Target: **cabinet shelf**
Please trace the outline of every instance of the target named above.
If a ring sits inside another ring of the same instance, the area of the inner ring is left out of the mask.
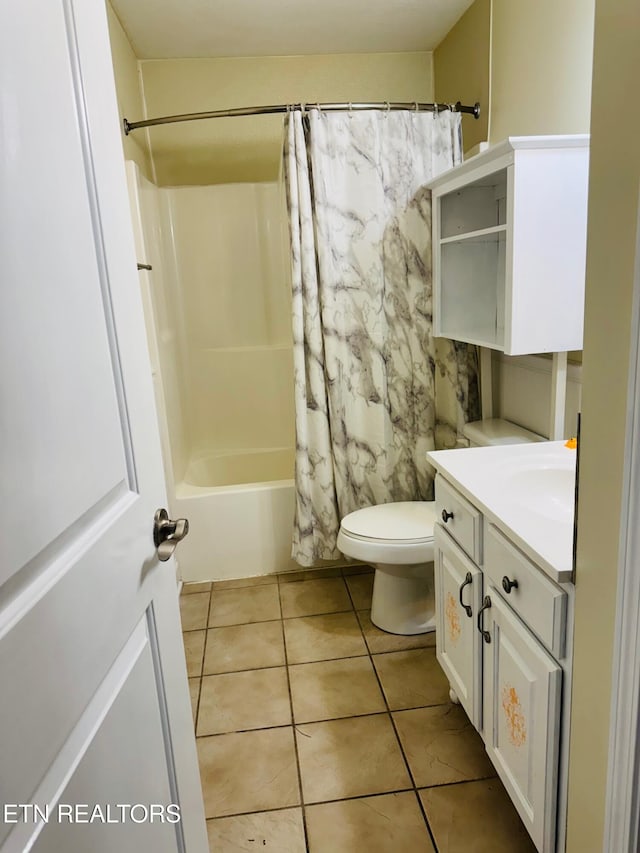
[[[440,238],[440,245],[469,241],[482,242],[485,237],[506,232],[507,228],[507,224],[503,224],[490,227],[446,237]]]
[[[433,202],[434,335],[490,347],[511,356],[582,349],[588,174],[588,135],[556,137],[514,137],[481,153],[430,182]]]

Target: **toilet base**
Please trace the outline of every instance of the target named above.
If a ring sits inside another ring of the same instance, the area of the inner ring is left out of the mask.
[[[374,564],[375,572],[371,613],[371,620],[377,627],[389,633],[408,636],[435,631],[434,567],[432,562],[406,565],[382,564]]]

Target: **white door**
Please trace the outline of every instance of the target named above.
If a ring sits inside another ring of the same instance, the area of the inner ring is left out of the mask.
[[[0,5],[0,459],[0,850],[77,853],[205,852],[207,843],[179,622],[174,563],[158,561],[152,537],[153,515],[165,502],[158,435],[135,264],[104,5],[100,0],[7,0]]]
[[[470,720],[478,730],[482,731],[482,638],[477,626],[477,616],[481,605],[483,577],[481,572],[456,545],[439,523],[435,528],[435,554],[434,558],[436,601],[436,648],[437,658],[449,680],[451,688],[463,706]]]
[[[552,853],[555,849],[562,670],[491,586],[486,591],[492,605],[484,613],[484,627],[489,633],[490,641],[484,648],[484,693],[485,748],[539,851]]]

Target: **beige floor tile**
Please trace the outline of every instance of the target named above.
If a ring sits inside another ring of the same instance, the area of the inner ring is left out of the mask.
[[[381,712],[387,709],[369,658],[364,657],[351,658],[290,666],[289,674],[295,721],[302,723]]]
[[[286,667],[205,676],[202,680],[197,730],[199,736],[287,725],[291,723],[291,712]]]
[[[358,618],[362,627],[369,650],[373,654],[396,651],[427,647],[435,647],[436,641],[435,631],[423,634],[406,636],[392,634],[381,630],[371,622],[369,610],[357,612]]]
[[[237,624],[243,624],[280,619],[280,608],[277,584],[263,586],[223,590],[212,593],[212,599],[210,611],[209,626],[214,627]]]
[[[271,621],[208,629],[207,635],[203,674],[213,674],[268,667],[283,666],[285,662],[283,630],[281,621]]]
[[[202,782],[205,812],[207,818],[283,808],[300,805],[300,798],[292,727],[202,737],[196,741]]]
[[[435,853],[426,825],[416,798],[412,791],[309,806],[305,809],[309,839],[310,853],[396,853]]]
[[[332,721],[297,725],[295,729],[305,803],[310,803],[399,790],[412,787],[388,714],[381,714]]]
[[[355,565],[353,566],[343,567],[342,572],[344,577],[355,575],[372,573],[375,571],[373,567],[369,565]]]
[[[327,579],[341,576],[341,572],[340,568],[327,568],[323,569],[311,569],[281,573],[277,576],[280,583],[288,583],[316,579]]]
[[[284,620],[284,626],[288,663],[290,664],[366,655],[367,651],[355,613],[349,612],[291,619]]]
[[[191,631],[183,634],[183,639],[187,668],[188,677],[199,677],[202,672],[205,638],[206,631]]]
[[[266,575],[246,578],[232,579],[213,582],[213,589],[216,590],[242,588],[267,585],[277,583],[278,579],[276,574]]]
[[[373,661],[391,710],[397,710],[449,703],[449,683],[436,659],[435,648],[426,648],[373,655]]]
[[[283,618],[300,617],[351,610],[352,606],[343,578],[312,580],[295,583],[285,583],[280,586],[280,596]]]
[[[297,808],[268,812],[263,812],[211,820],[207,821],[207,827],[210,853],[257,853],[263,849],[272,853],[306,853],[306,847],[301,808]]]
[[[189,678],[189,685],[192,710],[194,726],[195,726],[197,713],[198,703],[200,693],[201,679],[199,678]]]
[[[494,776],[495,772],[487,756],[480,736],[472,726],[463,710],[459,706],[443,705],[423,709],[394,712],[393,716],[411,770],[417,786],[422,787],[479,779]]]
[[[181,595],[186,595],[195,593],[208,592],[210,591],[212,586],[211,582],[194,582],[190,583],[183,583],[181,591]]]
[[[355,610],[363,610],[370,609],[373,589],[374,577],[373,573],[350,576],[345,579],[350,592]]]
[[[210,594],[207,592],[192,594],[181,596],[179,601],[182,626],[182,631],[187,631],[203,629],[207,627],[207,619],[208,615]]]
[[[445,853],[535,853],[536,849],[500,781],[493,779],[427,789],[419,792],[438,848]]]

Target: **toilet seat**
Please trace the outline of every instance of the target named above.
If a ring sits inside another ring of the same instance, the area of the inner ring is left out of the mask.
[[[410,501],[377,505],[359,510],[349,514],[342,520],[337,544],[339,549],[348,556],[370,563],[393,563],[402,565],[431,562],[434,554],[433,532],[436,519],[435,502]]]

